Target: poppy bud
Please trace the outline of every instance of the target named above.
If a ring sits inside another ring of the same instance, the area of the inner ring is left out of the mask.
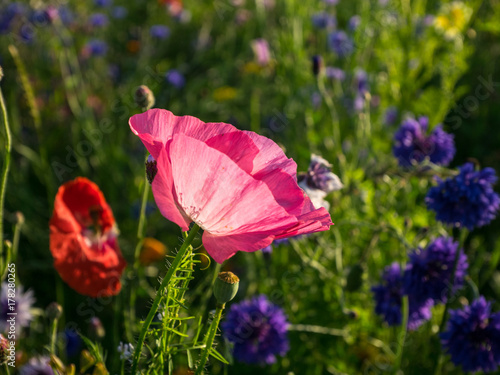
[[[234,273],[230,272],[220,272],[215,282],[214,287],[214,294],[219,304],[224,304],[230,301],[234,298],[237,293],[239,285],[239,279]]]
[[[153,107],[155,103],[155,99],[154,95],[150,89],[146,86],[144,85],[140,85],[136,90],[134,96],[135,103],[142,109],[145,111],[148,110]]]
[[[146,164],[146,173],[149,184],[150,183],[151,185],[157,172],[157,163],[153,156],[149,155],[147,160],[145,164]]]
[[[50,321],[57,320],[62,316],[63,310],[61,306],[56,302],[52,302],[47,307],[45,312],[47,317]]]
[[[23,212],[17,211],[15,214],[17,224],[21,225],[24,224],[25,220],[25,218],[23,214],[21,213]]]
[[[322,69],[322,60],[321,56],[317,55],[316,55],[312,57],[312,66],[313,74],[317,77],[320,73]]]

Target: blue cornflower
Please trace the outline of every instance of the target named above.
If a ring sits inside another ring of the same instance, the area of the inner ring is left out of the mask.
[[[472,163],[467,163],[460,167],[460,171],[458,175],[443,181],[439,180],[438,186],[433,187],[429,190],[425,199],[428,208],[436,212],[436,219],[444,223],[467,228],[471,230],[475,227],[481,227],[491,222],[496,216],[500,208],[500,199],[497,193],[493,189],[492,185],[496,183],[497,179],[495,171],[491,168],[486,168],[476,172]]]
[[[345,76],[345,72],[342,69],[334,67],[326,67],[325,69],[325,73],[326,77],[337,81],[344,81],[346,74]]]
[[[443,237],[439,237],[428,245],[426,249],[416,249],[410,256],[410,261],[407,265],[404,274],[404,293],[413,296],[417,303],[425,303],[429,298],[435,302],[441,302],[445,303],[449,294],[449,288],[457,251],[461,251],[460,252],[454,278],[453,289],[453,293],[462,286],[468,267],[467,258],[462,249],[459,250],[459,246],[458,242],[454,242],[452,238]]]
[[[263,253],[268,254],[272,254],[273,250],[272,244],[265,247],[266,248],[261,249]]]
[[[103,27],[107,25],[109,21],[108,22],[108,18],[105,14],[101,13],[95,13],[91,15],[90,14],[89,22],[90,20],[90,25],[94,27]]]
[[[389,126],[394,124],[398,117],[398,109],[395,107],[392,106],[387,108],[385,113],[384,118],[385,125],[387,125]]]
[[[481,296],[470,305],[459,309],[450,311],[450,317],[448,321],[446,330],[440,335],[442,345],[451,356],[452,361],[456,366],[460,365],[464,371],[469,372],[483,371],[487,372],[496,370],[500,364],[500,313],[491,313],[491,304]]]
[[[80,336],[75,330],[71,329],[65,329],[64,332],[65,346],[66,352],[66,356],[69,357],[75,356],[79,353],[82,346],[82,340]]]
[[[8,313],[13,312],[17,313],[15,322],[16,330],[16,334],[19,338],[21,331],[21,327],[28,327],[33,317],[31,311],[32,306],[35,301],[32,289],[24,292],[22,287],[17,287],[16,290],[14,300],[15,301],[14,310],[11,310],[12,304],[9,304],[9,299],[12,301],[12,298],[9,298],[8,288],[8,284],[4,281],[1,285],[0,300],[0,332],[7,332],[9,328],[9,324],[8,321],[9,317]]]
[[[382,284],[372,287],[376,304],[375,311],[378,315],[383,316],[385,322],[391,326],[400,325],[402,321],[402,300],[404,292],[403,287],[403,278],[400,267],[398,263],[394,263],[385,268],[382,277]],[[431,318],[432,299],[419,304],[410,294],[409,299],[409,310],[408,329],[414,330]]]
[[[86,55],[93,56],[102,56],[106,54],[108,49],[107,43],[103,41],[98,39],[93,39],[88,42],[87,43],[84,48],[84,52]]]
[[[428,117],[421,117],[417,120],[410,118],[404,121],[399,130],[395,133],[393,151],[401,166],[408,167],[415,163],[421,163],[425,158],[429,158],[431,162],[440,165],[447,166],[453,158],[456,152],[454,142],[453,135],[444,132],[440,126],[435,127],[431,134],[427,134],[428,124]]]
[[[350,31],[354,31],[358,28],[361,23],[361,18],[359,15],[355,15],[351,17],[348,24],[348,27]]]
[[[99,7],[106,7],[111,6],[113,1],[111,0],[94,0],[94,4]]]
[[[335,31],[330,33],[328,39],[330,48],[340,57],[345,57],[351,55],[354,50],[354,44],[351,38],[343,31]]]
[[[152,38],[161,39],[166,39],[170,34],[170,30],[167,26],[163,25],[152,25],[150,29],[150,34]]]
[[[319,29],[325,29],[327,28],[332,29],[336,27],[336,17],[325,12],[320,12],[322,13],[317,13],[313,15],[312,15],[311,19],[313,26]]]
[[[180,89],[181,88],[185,85],[185,78],[178,70],[172,69],[167,72],[165,76],[168,83],[175,87]]]
[[[122,19],[126,17],[128,13],[128,11],[125,7],[121,6],[116,6],[112,8],[111,12],[111,16],[116,19]]]
[[[369,83],[368,76],[367,72],[362,69],[357,68],[355,72],[354,77],[354,82],[357,93],[364,96],[365,93],[369,92]]]
[[[221,325],[224,336],[230,341],[234,343],[234,348],[233,355],[239,361],[254,364],[271,364],[275,362],[277,355],[282,356],[286,354],[289,349],[289,343],[287,335],[288,322],[285,314],[283,310],[269,301],[265,295],[261,295],[250,299],[232,305],[226,317],[225,321]]]

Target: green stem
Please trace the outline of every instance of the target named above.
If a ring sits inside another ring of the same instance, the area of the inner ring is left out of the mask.
[[[50,346],[50,354],[55,356],[56,354],[55,346],[56,346],[57,333],[58,319],[53,319],[51,323],[51,327]]]
[[[5,363],[4,366],[5,367],[6,375],[10,375],[10,372],[9,367],[7,363]]]
[[[4,204],[8,174],[10,166],[11,150],[11,135],[4,98],[0,87],[0,109],[2,113],[2,121],[4,126],[5,136],[5,159],[3,167],[1,180],[0,185],[0,257],[3,253],[3,224]]]
[[[185,241],[182,245],[172,263],[166,275],[163,279],[158,292],[154,300],[151,308],[144,322],[140,332],[139,337],[134,353],[131,373],[132,375],[136,374],[139,360],[142,350],[147,332],[152,321],[157,311],[163,293],[161,291],[169,284],[170,280],[177,269],[185,253],[188,249],[199,231],[200,227],[195,223]]]
[[[144,238],[144,229],[146,218],[146,207],[148,199],[148,195],[150,187],[148,182],[146,178],[144,178],[144,187],[141,206],[138,226],[137,233],[137,244],[134,253],[133,276],[138,277],[140,251],[142,247]],[[136,312],[135,308],[136,296],[136,288],[133,284],[133,280],[130,280],[130,292],[129,315],[128,319],[129,323],[126,326],[126,332],[127,340],[131,341],[131,334],[130,330],[128,326],[132,327],[135,322]]]
[[[398,374],[400,370],[402,362],[403,354],[405,343],[407,332],[408,321],[409,315],[409,303],[408,296],[404,296],[402,302],[402,321],[401,330],[398,339],[398,345],[396,354],[396,358],[394,368],[394,374]]]
[[[203,374],[203,371],[213,345],[214,340],[218,327],[219,323],[221,319],[223,310],[224,310],[225,304],[217,304],[216,311],[208,332],[207,337],[206,345],[202,353],[200,358],[200,362],[194,375],[199,375]]]

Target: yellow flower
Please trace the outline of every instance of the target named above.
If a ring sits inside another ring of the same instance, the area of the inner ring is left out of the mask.
[[[237,91],[235,88],[227,86],[223,86],[214,90],[213,95],[214,100],[221,102],[224,101],[228,101],[234,99],[237,95]]]
[[[165,245],[161,242],[153,238],[145,238],[143,242],[142,249],[139,258],[141,264],[146,266],[156,261],[164,259],[167,249]]]
[[[454,39],[463,32],[467,25],[472,14],[472,9],[463,3],[461,2],[455,1],[442,6],[439,14],[434,21],[434,25],[437,30],[443,33],[447,39]]]

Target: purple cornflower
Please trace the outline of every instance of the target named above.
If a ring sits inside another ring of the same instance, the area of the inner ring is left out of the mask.
[[[461,366],[465,372],[472,372],[483,371],[485,372],[496,371],[500,363],[500,312],[491,313],[491,304],[481,296],[470,305],[456,310],[451,310],[446,330],[440,336],[442,345],[450,355],[453,363],[458,366]]]
[[[111,16],[116,19],[122,19],[126,17],[128,13],[128,11],[125,7],[121,6],[116,6],[112,8],[111,12]]]
[[[496,183],[498,179],[494,169],[490,168],[486,168],[482,170],[476,171],[472,163],[467,163],[460,167],[460,171],[458,175],[447,179],[443,181],[438,179],[439,184],[429,190],[425,199],[428,208],[436,212],[436,219],[444,223],[467,228],[471,230],[476,227],[481,227],[491,222],[496,216],[500,208],[500,199],[497,193],[493,189],[492,185]]]
[[[260,38],[256,39],[251,42],[251,46],[253,50],[258,64],[262,66],[264,66],[268,65],[271,59],[270,51],[268,42],[264,39]]]
[[[105,14],[101,13],[95,13],[91,15],[90,16],[89,21],[91,26],[94,27],[98,28],[99,27],[105,27],[108,23],[108,18]]]
[[[410,256],[410,261],[407,265],[404,274],[404,286],[405,294],[412,295],[417,303],[424,303],[429,299],[438,302],[446,303],[449,293],[449,289],[457,251],[460,251],[460,253],[455,273],[452,291],[455,292],[462,286],[468,267],[467,258],[462,249],[459,250],[459,246],[458,242],[454,242],[452,238],[443,237],[439,237],[428,245],[426,249],[416,249]]]
[[[345,73],[342,69],[334,67],[326,67],[325,69],[325,73],[326,77],[337,81],[344,81],[345,79]]]
[[[307,172],[298,174],[298,183],[299,185],[311,200],[315,208],[323,207],[327,210],[329,210],[330,206],[329,202],[324,199],[330,192],[342,189],[343,185],[338,176],[331,172],[332,165],[326,160],[320,156],[313,154],[311,156],[311,161]]]
[[[71,10],[66,6],[63,5],[58,8],[58,14],[60,19],[63,24],[67,26],[71,24],[73,22],[74,18],[74,16]]]
[[[35,301],[32,289],[24,292],[22,287],[17,287],[16,289],[14,298],[8,297],[8,286],[6,282],[1,283],[0,302],[0,332],[7,332],[10,326],[7,320],[10,316],[8,314],[9,312],[13,312],[17,313],[15,322],[16,324],[16,334],[20,336],[20,331],[21,327],[28,327],[33,317],[30,310]],[[9,304],[9,300],[14,299],[15,305]],[[13,305],[14,310],[10,310]]]
[[[168,83],[175,87],[179,89],[183,87],[185,84],[185,78],[178,70],[172,69],[165,74],[165,77]]]
[[[310,188],[323,191],[327,193],[342,189],[343,185],[338,176],[331,172],[332,165],[325,159],[318,155],[312,154],[310,163],[307,173],[298,176],[298,182],[305,181]]]
[[[357,29],[361,23],[361,18],[359,15],[355,15],[351,17],[348,24],[348,27],[350,31],[354,31],[357,30]]]
[[[330,48],[340,57],[345,57],[351,55],[354,50],[354,45],[352,39],[343,31],[336,31],[331,33],[330,32],[328,39]]]
[[[369,83],[368,76],[367,72],[362,69],[357,68],[354,74],[354,82],[357,93],[363,96],[364,96],[364,94],[369,92]]]
[[[451,161],[455,154],[454,136],[443,131],[440,125],[436,127],[430,134],[427,134],[428,124],[428,117],[421,117],[417,120],[410,118],[406,119],[394,136],[394,141],[393,152],[398,161],[401,166],[408,167],[415,163],[421,163],[425,158],[429,158],[431,162],[440,165],[447,166]]]
[[[289,349],[289,343],[287,335],[288,322],[284,311],[279,307],[271,303],[264,294],[248,300],[243,301],[237,304],[233,304],[228,312],[225,320],[221,325],[224,336],[230,341],[234,343],[234,350],[233,355],[238,361],[253,364],[271,364],[276,362],[276,355],[282,356],[286,354]]]
[[[336,26],[336,17],[325,12],[320,12],[322,13],[317,13],[313,15],[312,14],[311,20],[314,27],[320,29],[334,29]]]
[[[93,56],[102,56],[106,54],[108,49],[107,43],[103,41],[98,39],[92,39],[85,45],[83,49],[83,53],[86,57]]]
[[[151,37],[156,39],[160,39],[162,40],[167,38],[170,34],[170,30],[167,26],[163,25],[152,25],[150,29],[150,33]]]
[[[107,7],[111,6],[113,1],[111,0],[94,0],[94,4],[99,7]]]
[[[265,247],[266,248],[261,249],[264,254],[272,254],[273,249],[272,245],[269,245]]]
[[[385,125],[387,125],[389,126],[394,124],[398,117],[398,109],[395,107],[392,106],[387,108],[385,113],[384,118]]]
[[[399,264],[396,262],[385,268],[382,277],[382,284],[375,286],[371,289],[374,294],[375,304],[375,312],[379,315],[383,316],[385,322],[391,326],[400,325],[402,321],[402,312],[403,284],[403,278]],[[416,329],[431,318],[431,314],[432,300],[425,301],[425,304],[419,304],[414,300],[413,296],[409,296],[409,306],[408,329],[412,330]]]
[[[326,4],[330,5],[334,5],[338,4],[339,0],[323,0]]]
[[[19,375],[54,375],[53,371],[49,364],[51,359],[47,357],[37,357],[35,358],[31,358],[28,363],[22,366],[19,371]]]

